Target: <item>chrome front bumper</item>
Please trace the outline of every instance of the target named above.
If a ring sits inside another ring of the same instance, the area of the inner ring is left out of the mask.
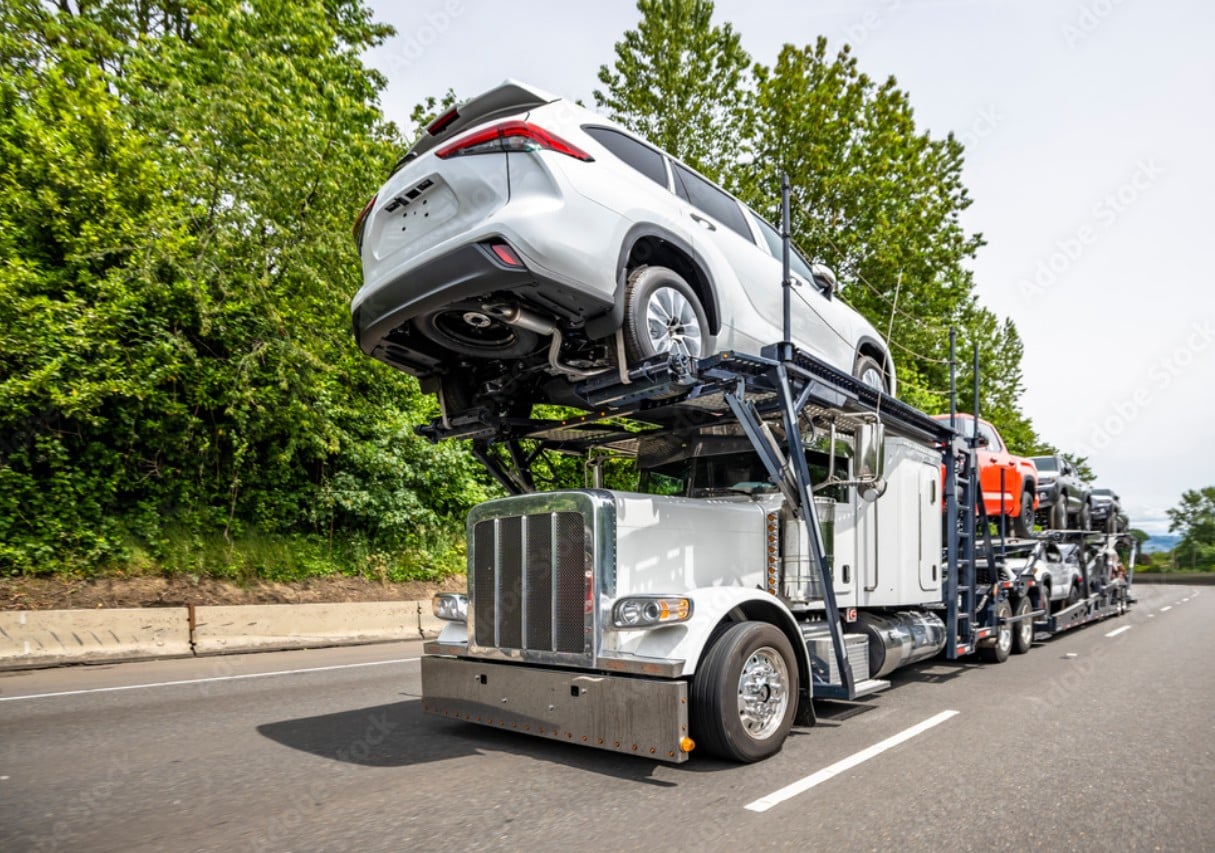
[[[682,742],[689,736],[687,685],[686,681],[623,677],[447,657],[425,656],[421,662],[423,708],[427,713],[535,736],[676,763],[688,760]]]

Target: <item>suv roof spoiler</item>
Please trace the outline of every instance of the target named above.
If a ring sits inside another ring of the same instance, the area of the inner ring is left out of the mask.
[[[393,172],[397,171],[401,166],[437,147],[443,141],[453,137],[472,127],[501,116],[513,115],[558,100],[558,96],[513,79],[507,79],[497,86],[457,105],[434,121],[413,144],[405,155],[393,168]]]

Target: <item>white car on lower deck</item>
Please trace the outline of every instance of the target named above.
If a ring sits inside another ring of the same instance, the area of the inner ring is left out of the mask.
[[[578,380],[673,351],[696,357],[727,350],[754,353],[782,339],[781,241],[777,230],[742,203],[678,161],[594,112],[526,85],[509,80],[441,115],[414,145],[360,215],[355,228],[365,279],[351,305],[355,337],[365,353],[422,379],[424,389],[438,391],[447,415],[479,405],[513,413],[540,400],[579,405],[573,389]],[[792,342],[841,370],[894,393],[894,366],[877,330],[839,298],[833,275],[793,252]]]

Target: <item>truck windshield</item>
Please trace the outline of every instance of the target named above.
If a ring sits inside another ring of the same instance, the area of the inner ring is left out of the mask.
[[[640,474],[639,491],[649,494],[698,498],[738,494],[762,494],[776,491],[776,486],[770,481],[762,464],[752,451],[717,455],[691,457],[642,470]],[[827,455],[810,451],[807,455],[812,482],[820,483],[827,478]],[[846,477],[848,470],[848,459],[837,458],[837,477]],[[844,499],[842,488],[832,487],[825,494],[838,500]]]
[[[724,455],[695,457],[644,470],[641,474],[640,491],[651,494],[706,497],[735,493],[757,493],[775,490],[757,457],[750,452]]]
[[[1034,457],[1033,460],[1039,472],[1045,471],[1054,472],[1058,470],[1057,463],[1055,457]]]

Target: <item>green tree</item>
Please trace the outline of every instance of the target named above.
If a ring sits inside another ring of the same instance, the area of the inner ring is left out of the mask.
[[[825,37],[803,47],[785,44],[772,68],[759,63],[751,69],[730,24],[712,25],[713,4],[707,0],[641,0],[639,25],[617,43],[614,67],[601,67],[597,102],[625,125],[722,182],[773,222],[778,221],[780,176],[788,174],[793,186],[793,231],[795,240],[813,259],[831,265],[847,288],[843,297],[888,336],[900,379],[900,397],[930,412],[947,410],[949,381],[948,329],[958,329],[959,407],[970,408],[970,351],[974,342],[981,346],[981,408],[1014,446],[1029,452],[1042,445],[1020,407],[1022,343],[1014,325],[978,305],[969,264],[985,241],[963,229],[959,216],[972,203],[962,179],[963,145],[951,134],[936,139],[916,127],[910,98],[893,77],[878,82],[860,71],[848,45],[831,54]]]
[[[220,0],[200,6],[169,1],[48,5],[20,0],[0,10],[0,199],[4,267],[0,268],[0,436],[0,562],[17,571],[88,570],[123,561],[134,547],[164,554],[174,528],[232,543],[263,533],[317,541],[355,570],[364,554],[395,553],[398,568],[451,563],[460,538],[454,520],[484,493],[473,465],[458,448],[432,448],[406,428],[434,414],[414,381],[359,354],[349,334],[348,300],[361,282],[349,226],[402,147],[376,106],[383,80],[362,65],[361,54],[388,34],[357,0]]]
[[[1180,534],[1181,538],[1172,553],[1179,567],[1192,569],[1215,570],[1215,486],[1184,492],[1178,505],[1166,511],[1170,521],[1169,532]]]
[[[901,396],[924,409],[939,411],[947,407],[949,327],[959,329],[959,362],[968,366],[971,342],[981,343],[985,362],[998,363],[1005,357],[1019,358],[1019,339],[987,312],[974,305],[972,277],[965,265],[983,243],[981,236],[965,234],[958,217],[971,203],[961,178],[962,146],[952,135],[938,140],[916,129],[909,97],[891,77],[881,84],[864,75],[847,45],[832,57],[825,37],[806,47],[784,46],[773,68],[758,67],[754,134],[755,161],[740,182],[743,198],[772,218],[778,213],[775,190],[782,174],[788,174],[794,189],[794,234],[800,245],[813,259],[827,263],[848,286],[845,298],[890,337],[892,353],[903,379]],[[984,410],[1005,402],[1020,377],[996,378],[984,363],[984,395],[994,398]]]
[[[597,77],[604,88],[593,93],[597,105],[618,121],[711,178],[730,182],[745,148],[746,124],[750,111],[749,74],[750,58],[740,45],[740,38],[730,24],[712,25],[713,4],[710,0],[638,0],[637,7],[642,17],[636,29],[627,31],[615,47],[616,59],[613,67],[601,66]]]

